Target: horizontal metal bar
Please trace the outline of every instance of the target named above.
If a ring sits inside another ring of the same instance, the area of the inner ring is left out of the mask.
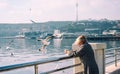
[[[112,55],[105,57],[105,59],[113,57],[115,57],[115,55]]]
[[[47,72],[39,73],[42,74],[48,74],[52,73],[66,69],[70,68],[81,65],[81,63],[73,65],[72,65],[61,68],[53,70]]]
[[[18,64],[11,65],[5,66],[0,67],[0,72],[7,71],[15,69],[27,67],[37,65],[48,63],[57,61],[73,58],[69,56],[65,56],[63,57],[53,57],[44,59],[37,61],[30,62]]]
[[[115,47],[117,48],[110,48],[105,50],[105,52],[116,50],[120,50],[120,47]]]
[[[109,53],[104,54],[106,55],[111,55],[115,53],[113,52]]]
[[[116,61],[114,60],[106,63],[105,62],[106,65],[112,63]],[[118,62],[120,59],[117,59]]]
[[[116,61],[114,60],[106,63],[105,64],[107,65]]]
[[[120,55],[120,53],[115,53],[117,54],[111,53],[106,54],[104,55]]]
[[[120,55],[120,54],[110,54],[112,55],[106,57],[104,58],[109,58],[114,57]]]
[[[117,59],[118,62],[120,59]]]

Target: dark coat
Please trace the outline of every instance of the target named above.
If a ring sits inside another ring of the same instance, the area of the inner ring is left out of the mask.
[[[81,45],[79,49],[75,51],[71,51],[70,55],[73,56],[78,56],[81,60],[83,62],[84,68],[84,74],[99,74],[98,66],[97,66],[94,55],[94,52],[90,44],[86,43],[82,45]]]

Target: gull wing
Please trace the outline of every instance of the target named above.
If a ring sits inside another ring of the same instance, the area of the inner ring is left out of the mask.
[[[48,41],[52,38],[54,37],[52,36],[48,36],[48,38],[47,36],[45,40]]]
[[[42,41],[44,39],[38,38],[37,37],[37,41]]]

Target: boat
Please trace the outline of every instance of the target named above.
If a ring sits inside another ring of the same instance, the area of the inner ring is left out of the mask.
[[[103,35],[111,35],[116,36],[120,36],[120,29],[118,28],[110,28],[110,29],[103,31]]]
[[[59,32],[61,31],[57,29],[53,31],[55,32],[54,33],[50,33],[46,31],[43,32],[39,31],[33,31],[25,32],[24,34],[25,38],[32,39],[44,39],[48,36],[54,36],[54,39],[58,39],[62,38],[63,34],[64,33]]]
[[[25,38],[25,36],[23,35],[16,35],[15,38]]]
[[[57,29],[55,31],[54,29],[53,37],[54,35],[54,39],[61,39],[63,37],[63,33],[59,32],[61,31]]]
[[[35,39],[39,38],[43,39],[47,37],[48,35],[48,33],[46,32],[34,31],[30,32],[25,32],[25,37],[31,39]]]
[[[25,36],[23,32],[19,32],[19,34],[14,37],[16,38],[25,38]]]

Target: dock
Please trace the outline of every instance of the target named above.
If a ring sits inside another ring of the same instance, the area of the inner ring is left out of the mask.
[[[104,74],[120,74],[120,62],[118,62],[116,67],[114,64],[113,64],[109,66],[107,66],[105,70],[107,71],[105,71],[106,73]]]
[[[90,35],[92,36],[86,36],[87,40],[99,40],[103,41],[104,40],[108,40],[113,41],[120,40],[120,36],[96,36]],[[67,39],[76,38],[80,35],[64,35],[63,38]]]
[[[103,40],[101,41],[106,40],[114,41],[119,40],[120,40],[120,36],[95,36],[97,37],[93,36],[88,36],[87,39],[90,40]]]

